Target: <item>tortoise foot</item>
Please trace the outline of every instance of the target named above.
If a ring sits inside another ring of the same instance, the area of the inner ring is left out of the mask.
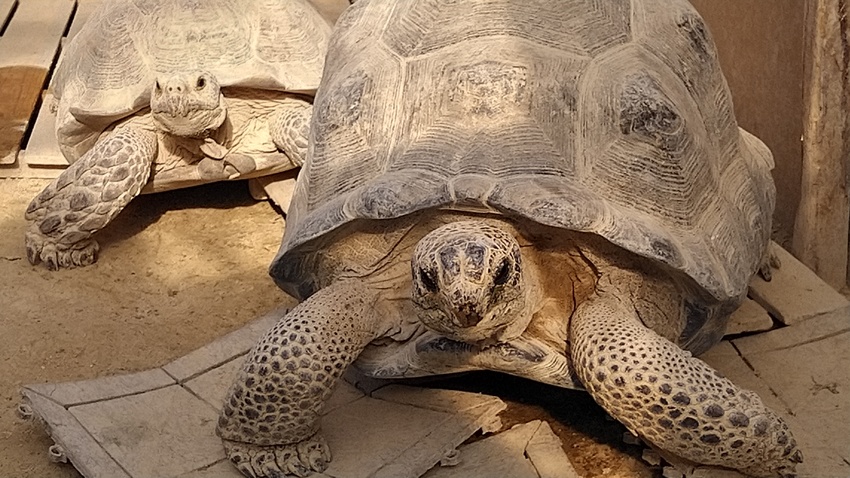
[[[29,262],[34,265],[43,262],[49,270],[57,270],[61,268],[70,268],[87,266],[97,262],[99,247],[97,241],[91,238],[84,239],[74,244],[72,248],[60,246],[49,238],[39,234],[28,232],[25,237],[25,245]]]
[[[243,474],[248,477],[259,478],[307,477],[313,472],[321,472],[326,469],[331,459],[329,448],[324,438],[317,434],[296,444],[267,446],[261,446],[245,443],[223,440],[226,453],[232,464]]]

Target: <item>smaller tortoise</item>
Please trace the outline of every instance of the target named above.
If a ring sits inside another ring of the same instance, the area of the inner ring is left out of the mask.
[[[249,355],[222,408],[217,428],[231,461],[248,477],[300,475],[323,470],[331,456],[319,430],[321,410],[348,365],[378,378],[411,377],[483,369],[500,371],[560,386],[584,389],[610,414],[648,442],[669,453],[694,462],[736,469],[761,477],[790,475],[803,457],[786,423],[753,392],[741,389],[695,356],[722,339],[729,314],[738,306],[766,251],[775,199],[770,151],[757,139],[738,128],[711,38],[699,15],[685,0],[464,0],[361,0],[348,9],[337,23],[315,105],[307,162],[299,176],[282,246],[269,271],[281,288],[303,301],[268,331]]]
[[[161,191],[221,180],[244,179],[272,174],[302,165],[312,108],[311,98],[320,80],[331,27],[307,0],[206,0],[202,2],[183,0],[125,0],[105,2],[68,44],[51,85],[58,102],[56,133],[61,150],[71,165],[31,202],[25,216],[30,223],[25,242],[30,263],[44,262],[49,269],[89,265],[97,260],[98,245],[92,235],[115,217],[140,191]]]

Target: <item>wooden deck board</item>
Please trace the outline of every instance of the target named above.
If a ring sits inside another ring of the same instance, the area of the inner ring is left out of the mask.
[[[0,164],[12,164],[16,161],[28,125],[39,101],[51,67],[56,56],[61,39],[75,7],[74,0],[26,0],[19,3],[0,42]]]
[[[0,0],[0,25],[5,25],[17,4],[17,0]]]
[[[37,114],[34,126],[24,151],[19,155],[28,166],[35,167],[37,172],[43,166],[67,167],[68,163],[59,148],[55,133],[56,113],[55,100],[51,89],[44,91],[41,105]],[[102,4],[103,0],[78,0],[78,4],[65,42],[73,38],[86,22],[94,10]],[[51,173],[47,170],[46,175]]]

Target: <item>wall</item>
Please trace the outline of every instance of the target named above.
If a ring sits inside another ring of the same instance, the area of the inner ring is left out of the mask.
[[[790,245],[796,212],[800,199],[802,158],[803,88],[804,63],[805,0],[691,0],[707,23],[717,45],[722,67],[731,90],[739,125],[761,138],[772,150],[776,163],[774,174],[777,190],[777,206],[775,216],[779,230],[777,238],[786,247]]]

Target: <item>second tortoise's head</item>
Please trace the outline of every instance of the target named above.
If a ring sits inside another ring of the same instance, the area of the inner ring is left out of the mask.
[[[415,248],[412,260],[413,300],[418,307],[420,319],[427,327],[452,339],[474,344],[486,344],[506,340],[521,335],[528,323],[521,317],[525,307],[522,264],[519,245],[511,234],[499,228],[481,221],[459,221],[439,227],[422,238]]]
[[[151,112],[157,126],[167,133],[183,137],[200,138],[205,137],[212,131],[219,128],[225,120],[227,113],[225,102],[218,81],[212,74],[202,71],[193,71],[158,77],[153,87],[151,98]]]

